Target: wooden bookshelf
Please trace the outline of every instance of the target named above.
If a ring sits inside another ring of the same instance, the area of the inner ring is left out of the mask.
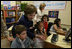
[[[14,4],[17,4],[9,7],[9,5],[5,5],[7,6],[3,5],[3,7],[1,4],[1,8],[2,14],[1,14],[3,19],[7,26],[7,28],[8,28],[15,23],[17,23],[17,22],[19,18],[21,13],[20,14],[21,10],[20,5],[21,5],[21,1],[16,1],[16,3]]]
[[[21,12],[21,10],[15,10],[17,9],[13,10],[8,10],[10,9],[6,10],[1,10],[3,14],[3,18],[6,24],[12,24],[16,23],[19,17],[17,14],[17,12]],[[8,23],[6,22],[6,18],[15,18],[15,22]],[[10,12],[15,12],[15,16],[9,16],[7,12],[9,11]],[[7,14],[7,16],[5,16],[5,11]]]
[[[5,17],[8,18],[16,18],[16,16],[8,16],[10,17]]]
[[[17,22],[15,21],[16,22],[6,23],[7,24],[13,24]]]

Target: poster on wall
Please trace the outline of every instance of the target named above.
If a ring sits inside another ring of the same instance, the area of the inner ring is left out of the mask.
[[[48,17],[49,15],[49,18],[58,18],[59,12],[60,11],[49,11],[48,15],[49,13]]]
[[[34,1],[34,4],[38,9],[41,3],[45,3],[46,5],[45,9],[64,9],[66,5],[66,1]]]

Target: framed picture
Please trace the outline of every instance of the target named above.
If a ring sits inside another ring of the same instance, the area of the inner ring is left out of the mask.
[[[60,11],[49,11],[49,15],[48,13],[49,18],[58,18],[59,12]]]

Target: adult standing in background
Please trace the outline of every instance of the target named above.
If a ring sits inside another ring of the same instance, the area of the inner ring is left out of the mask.
[[[41,3],[38,9],[37,10],[37,14],[34,19],[35,22],[41,21],[41,19],[44,14],[43,11],[44,13],[44,7],[45,9],[46,5],[45,3]]]

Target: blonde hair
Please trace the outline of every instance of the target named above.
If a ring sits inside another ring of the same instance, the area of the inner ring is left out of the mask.
[[[47,5],[45,3],[41,3],[39,8],[41,9],[45,7]]]

